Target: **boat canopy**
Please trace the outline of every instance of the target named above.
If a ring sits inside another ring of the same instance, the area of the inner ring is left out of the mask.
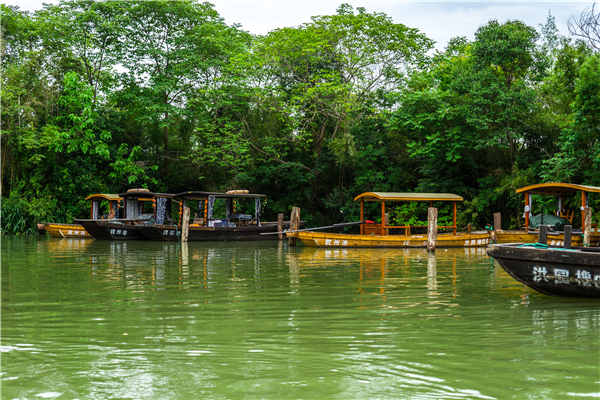
[[[119,196],[126,198],[126,197],[130,197],[137,198],[141,201],[148,201],[154,198],[171,198],[175,195],[168,193],[159,193],[147,191],[132,191],[130,190],[124,193],[120,193]]]
[[[195,191],[187,191],[185,192],[181,192],[174,195],[174,198],[177,199],[200,200],[204,200],[208,198],[208,196],[213,196],[221,194],[220,192]]]
[[[105,199],[109,201],[119,201],[123,199],[117,194],[116,194],[96,193],[98,194],[91,194],[85,198],[85,200],[100,199]]]
[[[381,200],[382,201],[451,201],[455,202],[464,200],[463,197],[449,193],[410,193],[388,192],[364,192],[354,198],[354,201],[360,200],[375,201]]]
[[[268,197],[264,194],[241,193],[240,193],[222,193],[214,196],[217,198],[265,198]]]
[[[214,196],[214,198],[266,198],[265,194],[239,193],[228,193],[216,192],[194,191],[186,191],[174,195],[174,198],[179,199],[179,198],[191,200],[202,200],[206,199],[210,196]]]
[[[549,183],[544,183],[526,186],[516,190],[516,193],[533,193],[553,195],[559,195],[564,193],[568,193],[577,191],[590,192],[600,192],[600,187],[567,183],[562,183],[553,182]]]

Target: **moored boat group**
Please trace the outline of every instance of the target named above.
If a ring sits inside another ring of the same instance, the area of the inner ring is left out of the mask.
[[[188,207],[193,213],[188,226],[188,240],[198,241],[205,240],[262,240],[275,237],[259,235],[268,232],[278,232],[278,222],[261,221],[262,201],[267,197],[262,194],[253,194],[245,190],[234,190],[223,193],[219,192],[211,192],[191,191],[174,194],[150,192],[146,189],[131,189],[124,193],[118,194],[92,194],[85,199],[90,201],[90,219],[75,219],[76,224],[67,224],[48,223],[39,225],[38,230],[44,230],[54,237],[92,237],[96,239],[119,240],[179,240],[182,232],[183,220],[182,216],[184,208]],[[289,223],[283,222],[281,229],[287,228]],[[215,210],[221,215],[216,215]]]
[[[285,228],[287,236],[296,239],[304,245],[322,247],[394,247],[398,248],[427,247],[427,224],[392,224],[386,205],[402,202],[419,202],[429,204],[451,204],[451,220],[446,219],[445,225],[436,223],[435,228],[440,233],[435,236],[435,247],[486,247],[491,243],[536,242],[539,226],[548,224],[552,228],[548,233],[550,245],[560,245],[564,242],[563,226],[577,224],[574,211],[565,211],[565,197],[579,193],[581,198],[581,219],[580,228],[572,233],[573,246],[582,246],[584,231],[588,228],[589,246],[600,246],[600,232],[585,217],[588,207],[589,193],[600,192],[599,187],[562,183],[543,183],[517,189],[517,193],[524,193],[523,228],[518,230],[502,230],[500,222],[491,230],[472,231],[469,224],[466,233],[457,230],[457,204],[465,200],[461,196],[449,193],[421,193],[367,192],[357,195],[354,200],[360,203],[360,221],[352,223],[360,226],[359,233],[322,232],[317,229],[288,230],[289,220],[278,227],[277,222],[261,221],[262,205],[267,196],[261,194],[253,194],[245,190],[233,190],[226,192],[189,191],[175,194],[151,192],[146,189],[131,189],[121,194],[92,194],[86,198],[90,203],[90,219],[75,219],[76,224],[54,223],[39,224],[38,229],[56,237],[76,237],[118,240],[131,239],[154,240],[176,240],[180,237],[183,224],[182,212],[185,206],[191,209],[188,240],[244,240],[275,239],[275,235],[267,235]],[[558,201],[556,211],[551,214],[538,213],[534,216],[532,199],[534,194],[555,196]],[[367,204],[371,211],[376,210],[376,222],[367,219]]]
[[[600,187],[563,183],[544,183],[516,189],[524,195],[523,228],[518,230],[502,230],[500,221],[494,221],[494,229],[475,231],[459,232],[457,228],[457,204],[464,200],[461,196],[449,193],[422,193],[366,192],[354,197],[360,204],[360,221],[299,230],[299,221],[282,221],[281,217],[275,222],[263,221],[261,217],[265,195],[249,193],[246,189],[221,192],[189,191],[175,194],[151,192],[147,189],[131,189],[121,194],[92,194],[86,198],[90,203],[90,219],[75,219],[75,224],[49,223],[38,225],[38,229],[56,237],[89,238],[115,240],[175,240],[212,241],[264,240],[281,238],[284,233],[289,238],[306,246],[344,248],[396,248],[429,247],[433,239],[434,247],[487,247],[492,244],[488,251],[510,275],[538,291],[549,294],[600,297],[600,246],[600,231],[592,224],[589,203],[589,193],[600,193]],[[435,210],[435,217],[428,220],[428,224],[394,224],[390,222],[389,203],[418,202],[429,204],[429,211]],[[542,211],[549,201],[541,201],[538,214],[533,213],[533,195],[552,196],[558,200],[554,211],[546,214]],[[432,208],[434,203],[451,205],[451,216],[444,219],[445,224],[437,224],[437,209]],[[337,227],[360,226],[359,233],[324,232],[319,229]],[[571,206],[580,199],[581,220],[576,220],[574,211],[567,211],[565,199]],[[538,241],[540,230],[544,232],[544,246],[527,246]],[[367,220],[367,211],[377,214],[375,221]]]

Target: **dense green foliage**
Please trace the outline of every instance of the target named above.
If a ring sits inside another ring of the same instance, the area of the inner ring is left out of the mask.
[[[190,1],[95,2],[91,0],[64,0],[31,14],[1,4],[2,62],[1,90],[2,230],[8,232],[30,231],[38,220],[68,221],[87,214],[84,197],[91,192],[120,192],[134,186],[165,192],[243,188],[268,195],[267,218],[299,204],[309,224],[356,220],[359,211],[352,197],[363,191],[421,191],[458,193],[467,200],[461,208],[459,226],[490,224],[493,212],[502,211],[506,227],[520,225],[521,199],[514,193],[517,187],[544,181],[567,181],[600,186],[600,56],[584,43],[559,36],[552,17],[537,29],[518,21],[500,22],[493,20],[478,29],[473,42],[461,37],[452,39],[444,51],[433,51],[433,42],[418,30],[393,22],[387,15],[341,4],[335,15],[319,16],[298,27],[277,29],[264,36],[253,36],[235,26],[228,26],[209,3]],[[425,208],[400,204],[390,210],[394,222],[416,224]],[[440,220],[449,222],[450,210],[441,210]]]

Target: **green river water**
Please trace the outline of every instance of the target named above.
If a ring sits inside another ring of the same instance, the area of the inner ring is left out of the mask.
[[[423,250],[289,248],[281,242],[241,243],[169,243],[136,241],[118,242],[71,239],[29,239],[2,237],[1,375],[1,399],[596,399],[600,398],[600,300],[568,299],[541,295],[516,282],[487,256],[484,249],[438,250],[433,257]]]

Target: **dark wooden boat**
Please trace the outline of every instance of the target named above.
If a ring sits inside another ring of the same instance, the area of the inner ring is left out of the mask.
[[[278,232],[277,222],[261,222],[261,201],[267,197],[263,194],[252,194],[245,190],[234,190],[226,193],[195,191],[190,191],[179,193],[173,196],[171,201],[179,204],[179,217],[176,223],[168,221],[159,217],[154,224],[145,224],[139,227],[139,234],[149,240],[180,240],[181,235],[182,211],[184,206],[189,206],[192,214],[188,232],[188,241],[245,241],[277,239],[277,235],[260,235],[264,233]],[[253,210],[253,214],[246,214],[240,211],[240,202],[250,202],[250,206]],[[224,215],[218,217],[214,215],[215,208],[219,208]],[[283,224],[284,229],[289,227],[289,221]]]
[[[593,297],[600,298],[600,248],[570,248],[552,247],[536,244],[522,244],[497,244],[490,247],[487,252],[492,257],[514,278],[535,290],[545,294],[553,295],[579,297]]]
[[[119,195],[124,201],[124,210],[119,210],[116,215],[117,218],[103,219],[92,218],[90,219],[76,219],[75,222],[81,224],[90,235],[96,239],[117,240],[145,239],[139,232],[143,225],[151,223],[157,218],[157,214],[161,213],[165,214],[168,201],[174,195],[163,193],[153,193],[146,189],[131,189]],[[120,218],[120,214],[125,214]]]

